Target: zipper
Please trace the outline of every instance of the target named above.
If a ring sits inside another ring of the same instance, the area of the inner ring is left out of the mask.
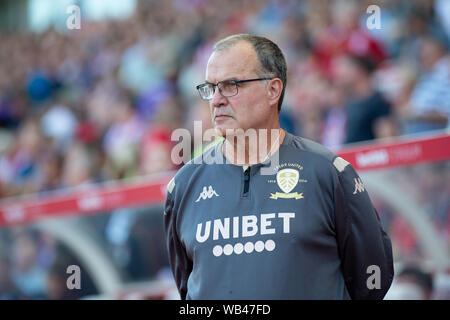
[[[247,197],[249,192],[250,174],[250,165],[244,172],[244,185],[243,196],[246,197]]]

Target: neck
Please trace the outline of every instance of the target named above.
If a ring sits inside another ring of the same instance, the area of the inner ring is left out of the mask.
[[[223,145],[222,146],[222,151],[228,162],[237,165],[247,166],[263,162],[265,160],[277,151],[285,136],[285,132],[278,125],[277,127],[265,129],[250,129],[246,131],[242,131],[230,136],[227,136]]]

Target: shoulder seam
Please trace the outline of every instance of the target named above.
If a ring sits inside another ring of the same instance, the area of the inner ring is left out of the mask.
[[[343,172],[344,170],[350,163],[345,160],[342,158],[338,156],[334,158],[333,163],[334,167],[339,171],[337,172]]]

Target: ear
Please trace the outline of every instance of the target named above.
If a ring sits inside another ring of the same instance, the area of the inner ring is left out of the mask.
[[[278,101],[281,95],[283,88],[283,84],[280,78],[275,78],[271,80],[270,80],[267,87],[267,95],[272,105],[273,104],[278,104]]]

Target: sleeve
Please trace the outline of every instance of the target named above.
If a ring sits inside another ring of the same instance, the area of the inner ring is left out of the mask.
[[[383,299],[391,284],[394,273],[391,241],[381,225],[379,217],[360,178],[352,166],[348,163],[338,168],[338,182],[335,187],[334,193],[335,197],[335,211],[336,233],[339,254],[341,259],[341,266],[347,289],[352,299]]]
[[[164,211],[164,224],[166,236],[166,243],[168,251],[169,261],[176,285],[182,300],[186,300],[187,290],[187,281],[192,269],[192,263],[187,254],[184,246],[180,240],[177,233],[177,215],[174,209],[174,203],[171,190],[167,192],[167,196]]]

